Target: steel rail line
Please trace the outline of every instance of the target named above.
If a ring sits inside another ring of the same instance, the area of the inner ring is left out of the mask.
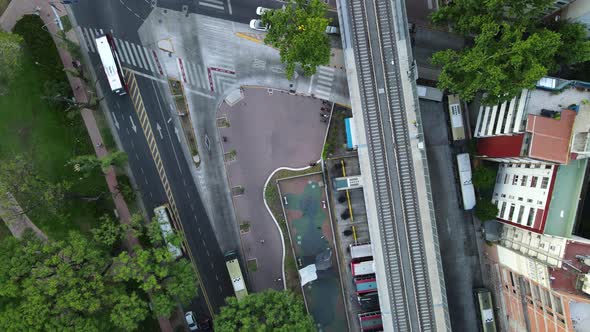
[[[402,91],[391,4],[390,0],[349,0],[353,33],[353,41],[363,106],[364,117],[375,190],[386,270],[387,282],[395,330],[434,330],[432,303],[422,236],[421,223],[417,198],[409,135]],[[378,33],[370,33],[372,28]]]

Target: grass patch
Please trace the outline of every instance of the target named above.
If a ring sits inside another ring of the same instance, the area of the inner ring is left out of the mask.
[[[323,148],[322,155],[323,159],[343,154],[346,150],[346,135],[344,119],[352,116],[351,109],[336,105],[333,111],[329,129],[325,144]]]
[[[66,163],[75,155],[94,154],[93,147],[80,115],[69,117],[64,113],[64,107],[43,100],[46,83],[50,80],[66,80],[65,74],[54,44],[49,34],[41,29],[42,20],[26,17],[26,24],[21,24],[19,30],[25,39],[26,54],[23,58],[22,71],[15,80],[10,83],[8,92],[0,98],[0,161],[12,158],[16,155],[22,155],[30,162],[41,177],[55,183],[65,179],[73,184],[69,198],[65,200],[59,217],[50,215],[39,209],[31,211],[28,215],[33,222],[52,238],[63,238],[68,230],[75,229],[85,231],[98,224],[98,217],[112,210],[112,203],[104,177],[100,173],[81,180]]]
[[[242,233],[246,233],[249,232],[250,228],[250,224],[249,222],[245,222],[241,224],[240,224],[239,228]]]
[[[257,271],[257,263],[256,259],[252,259],[247,261],[247,267],[249,271],[253,272]]]
[[[2,15],[8,6],[10,4],[11,0],[0,0],[0,16]]]
[[[283,239],[286,250],[285,259],[285,273],[287,288],[297,294],[302,294],[296,261],[293,252],[285,218],[283,212],[281,198],[278,191],[277,184],[278,179],[319,172],[322,170],[319,164],[302,171],[283,170],[276,172],[270,180],[265,190],[265,199],[271,211],[278,223],[284,236]]]
[[[71,21],[67,15],[65,15],[60,17],[63,27],[63,31],[66,32],[70,31],[72,29],[72,25]]]

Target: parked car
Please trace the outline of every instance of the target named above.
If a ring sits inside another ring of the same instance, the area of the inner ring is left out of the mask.
[[[194,314],[192,311],[190,311],[185,313],[185,319],[190,331],[196,331],[200,328],[199,327]]]
[[[327,26],[326,31],[327,34],[339,34],[339,28],[334,26]]]
[[[273,9],[262,7],[257,7],[256,12],[257,15],[261,16],[266,12],[271,10]]]
[[[263,25],[262,20],[258,19],[252,19],[250,22],[250,28],[252,28],[252,29],[265,32],[268,31],[270,26],[268,25]]]

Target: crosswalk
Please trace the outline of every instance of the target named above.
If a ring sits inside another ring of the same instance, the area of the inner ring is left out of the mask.
[[[315,85],[312,78],[312,93],[317,97],[325,100],[329,100],[332,92],[332,86],[334,78],[335,73],[335,69],[330,67],[320,66],[314,76]]]
[[[156,52],[143,46],[116,38],[113,38],[120,61],[128,67],[135,67],[157,75],[164,75]],[[84,51],[94,53],[96,52],[95,41],[96,38],[105,34],[104,29],[95,29],[83,27],[77,27],[80,33],[83,37],[83,41],[81,44]]]
[[[212,10],[216,10],[225,12],[226,10],[226,4],[227,6],[227,10],[231,15],[231,5],[230,0],[226,0],[228,4],[223,0],[200,0],[196,2],[198,6]]]

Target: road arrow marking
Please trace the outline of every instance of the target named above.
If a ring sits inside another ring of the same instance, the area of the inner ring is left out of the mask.
[[[175,127],[174,130],[175,133],[179,142],[180,144],[181,142],[181,141],[178,129]]]
[[[158,124],[160,123],[156,123],[156,128],[159,133],[160,138],[163,139],[162,131],[162,127]]]
[[[111,113],[114,123],[115,127],[119,130],[120,128],[119,124],[114,113],[114,112],[111,111]]]
[[[131,116],[129,116],[130,121],[131,123],[131,127],[134,132],[137,133],[137,127],[135,125]]]

